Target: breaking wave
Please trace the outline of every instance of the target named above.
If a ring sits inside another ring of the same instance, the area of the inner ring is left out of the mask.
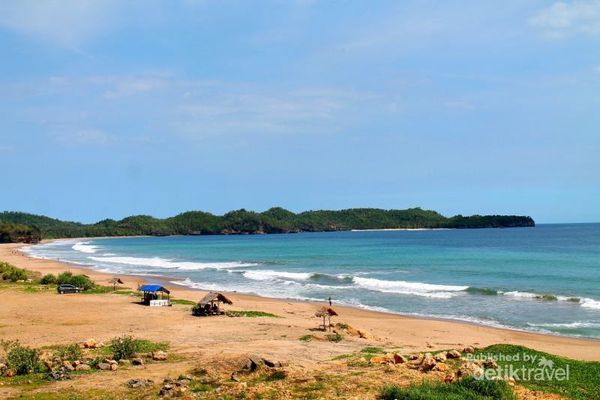
[[[178,261],[157,257],[150,258],[132,257],[87,257],[90,259],[97,262],[149,267],[156,268],[175,269],[193,271],[193,270],[214,269],[226,269],[250,267],[259,265],[255,263],[233,262],[192,262]]]
[[[91,242],[78,242],[71,247],[72,249],[83,253],[92,254],[96,253],[98,249],[98,246],[93,245],[89,244]]]
[[[456,295],[460,292],[468,289],[468,286],[442,285],[417,282],[397,281],[388,281],[371,278],[354,277],[352,282],[360,287],[371,290],[387,293],[394,293],[444,299],[450,298]]]

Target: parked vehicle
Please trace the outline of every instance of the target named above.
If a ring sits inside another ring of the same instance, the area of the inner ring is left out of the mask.
[[[60,284],[62,285],[58,285],[57,290],[59,294],[72,293],[80,293],[81,289],[80,288],[70,284]]]

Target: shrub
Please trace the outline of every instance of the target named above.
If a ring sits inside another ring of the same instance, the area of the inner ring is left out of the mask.
[[[57,283],[57,279],[55,275],[51,274],[47,274],[42,277],[40,281],[41,284],[44,285],[56,284]]]
[[[66,271],[58,275],[56,282],[58,284],[70,284],[78,287],[83,290],[87,290],[92,289],[95,285],[93,281],[89,277],[85,275],[73,275],[70,271]]]
[[[78,360],[82,358],[82,353],[81,349],[78,344],[72,344],[70,345],[61,346],[56,349],[54,353],[55,357],[61,360],[67,360],[71,361]]]
[[[26,270],[18,268],[11,264],[4,262],[0,262],[0,272],[3,280],[8,280],[14,282],[21,280],[28,280],[28,274]]]
[[[7,354],[6,359],[8,367],[16,372],[17,375],[23,375],[40,371],[41,367],[40,363],[39,354],[37,350],[22,345],[17,341],[13,342],[7,342],[3,343]]]
[[[304,335],[299,338],[300,341],[304,341],[307,342],[311,341],[313,339],[313,335],[309,334],[305,335]]]
[[[327,340],[331,341],[332,342],[337,342],[335,343],[342,341],[343,339],[342,335],[338,333],[334,333],[336,334],[329,334],[326,336]]]
[[[124,359],[128,359],[132,358],[134,354],[138,351],[138,343],[134,338],[130,336],[124,335],[124,336],[116,338],[111,341],[111,348],[113,352],[113,359],[118,360]]]

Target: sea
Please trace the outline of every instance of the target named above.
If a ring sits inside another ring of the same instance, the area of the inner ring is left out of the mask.
[[[366,309],[409,315],[465,321],[484,325],[571,336],[600,338],[600,224],[547,224],[528,228],[436,230],[356,231],[260,235],[142,237],[65,240],[27,247],[24,251],[34,257],[70,262],[104,272],[143,275],[148,282],[159,277],[167,278],[174,286],[245,293],[278,298],[324,301],[331,298],[333,303]]]

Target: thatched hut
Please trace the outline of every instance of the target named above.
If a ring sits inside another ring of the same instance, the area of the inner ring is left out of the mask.
[[[204,296],[192,310],[193,314],[198,316],[219,315],[224,313],[221,309],[221,304],[234,304],[231,300],[221,293],[215,292],[210,292]]]
[[[338,316],[337,312],[333,309],[333,308],[324,306],[317,310],[315,314],[315,316],[319,318],[323,318],[323,322],[322,326],[323,330],[326,330],[327,328],[331,329],[331,317],[334,316]]]

